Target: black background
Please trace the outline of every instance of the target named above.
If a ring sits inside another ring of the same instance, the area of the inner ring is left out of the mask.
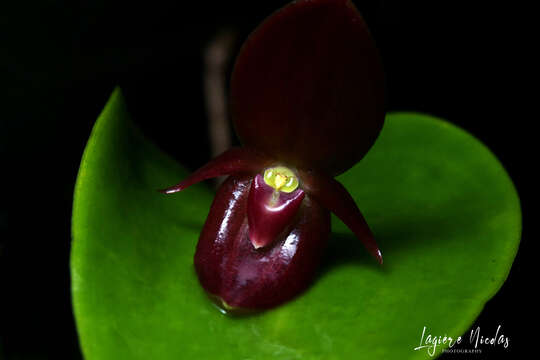
[[[191,169],[203,164],[210,156],[202,85],[203,67],[203,47],[219,29],[229,28],[237,33],[236,49],[257,24],[287,1],[238,1],[204,2],[160,1],[153,2],[69,1],[0,2],[0,195],[0,358],[13,359],[34,359],[81,358],[71,310],[69,268],[71,200],[78,165],[92,125],[115,85],[122,85],[133,118],[158,145]],[[510,337],[510,350],[484,348],[484,355],[509,355],[527,351],[534,333],[525,326],[532,322],[534,296],[530,291],[537,281],[533,278],[532,191],[533,140],[532,115],[526,112],[528,101],[524,94],[528,81],[525,9],[499,2],[359,0],[354,2],[363,14],[380,49],[387,74],[388,110],[407,110],[424,112],[444,118],[468,130],[488,146],[503,163],[518,189],[522,203],[524,226],[521,246],[508,280],[500,291],[487,305],[474,326],[490,333],[501,323],[503,333]]]

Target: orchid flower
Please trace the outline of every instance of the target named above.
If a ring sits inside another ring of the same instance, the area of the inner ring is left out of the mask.
[[[382,127],[384,119],[384,76],[378,52],[361,16],[350,0],[299,0],[286,6],[266,19],[245,41],[237,58],[232,75],[230,92],[232,121],[243,146],[230,149],[212,160],[180,183],[164,190],[166,194],[182,191],[195,183],[218,176],[228,176],[217,192],[199,239],[194,260],[195,269],[201,284],[208,294],[224,309],[230,312],[271,308],[291,299],[307,288],[315,274],[331,230],[330,211],[346,224],[377,261],[382,264],[382,255],[362,214],[347,190],[334,178],[356,164],[372,146]]]

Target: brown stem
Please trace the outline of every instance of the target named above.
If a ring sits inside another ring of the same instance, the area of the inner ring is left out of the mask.
[[[204,90],[205,94],[206,110],[209,122],[209,135],[211,147],[211,156],[215,157],[231,147],[230,124],[229,125],[226,90],[226,70],[231,58],[231,53],[235,39],[235,34],[230,30],[221,30],[217,34],[210,42],[205,49],[204,56],[205,71],[204,72]],[[223,177],[217,180],[218,185],[223,181]]]

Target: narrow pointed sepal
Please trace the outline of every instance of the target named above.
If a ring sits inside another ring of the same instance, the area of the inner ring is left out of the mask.
[[[249,229],[249,237],[251,242],[256,249],[267,246],[272,243],[282,234],[287,231],[294,220],[305,195],[304,191],[300,189],[288,193],[277,190],[266,184],[262,176],[258,173],[252,183],[248,199],[247,213]]]
[[[165,189],[159,191],[165,194],[175,193],[183,190],[190,186],[202,181],[216,177],[242,173],[249,174],[254,174],[261,171],[265,167],[272,163],[271,159],[250,148],[242,147],[237,147],[229,149],[206,164],[194,172],[180,183]]]
[[[299,171],[299,175],[303,185],[304,190],[319,204],[332,212],[345,223],[356,236],[364,245],[370,254],[381,264],[383,263],[382,254],[374,238],[373,234],[354,200],[344,186],[332,177],[322,174],[305,171]]]

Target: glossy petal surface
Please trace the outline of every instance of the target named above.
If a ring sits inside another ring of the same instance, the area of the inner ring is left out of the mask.
[[[295,296],[311,284],[330,233],[330,213],[311,201],[304,201],[289,231],[282,234],[274,239],[273,243],[263,248],[255,249],[248,235],[248,198],[252,182],[251,177],[237,177],[233,176],[228,178],[218,191],[198,243],[194,263],[201,283],[207,291],[225,302],[227,307],[250,309],[261,309],[273,307]]]
[[[259,173],[252,181],[248,199],[247,214],[249,229],[249,238],[256,248],[267,246],[277,239],[281,233],[288,231],[289,226],[293,223],[304,198],[305,194],[303,190],[297,189],[291,193],[277,192],[271,187],[265,183],[262,176]]]
[[[80,342],[86,360],[151,359],[309,359],[432,359],[426,352],[415,351],[424,325],[434,333],[462,334],[505,280],[518,247],[521,227],[519,201],[512,183],[501,165],[490,151],[469,134],[444,121],[418,114],[390,114],[376,144],[363,161],[339,178],[359,205],[384,252],[385,264],[379,267],[343,223],[334,218],[332,236],[319,276],[313,286],[293,301],[259,315],[242,318],[230,318],[217,312],[201,288],[193,267],[193,257],[198,239],[214,195],[201,184],[173,196],[164,196],[154,190],[185,177],[187,173],[145,140],[133,129],[124,109],[119,93],[115,93],[94,128],[82,161],[75,193],[73,213],[73,240],[71,264],[73,302]]]
[[[290,165],[302,168],[315,168],[334,174],[341,173],[360,160],[374,142],[382,126],[384,118],[384,78],[378,54],[364,21],[351,3],[345,0],[301,0],[285,7],[270,17],[255,30],[244,44],[236,62],[231,82],[231,97],[232,113],[237,133],[245,144],[258,148]]]

